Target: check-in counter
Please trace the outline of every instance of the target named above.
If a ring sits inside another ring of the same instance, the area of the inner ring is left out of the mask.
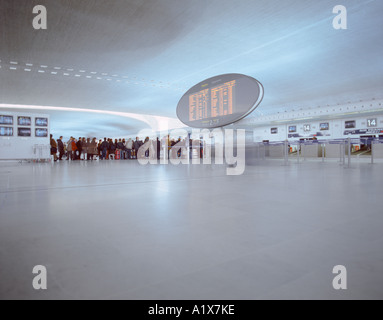
[[[331,144],[327,143],[325,146],[325,154],[326,158],[339,158],[341,150],[340,152],[341,145],[339,144]]]
[[[314,144],[303,144],[301,147],[301,153],[303,157],[309,158],[313,158],[322,157],[322,145],[317,143],[312,143]]]
[[[285,153],[284,152],[285,145],[283,144],[277,144],[275,145],[269,145],[268,147],[269,153],[269,157],[272,158],[283,158]]]
[[[372,146],[373,150],[374,158],[379,159],[383,159],[383,144],[381,143],[373,143]]]

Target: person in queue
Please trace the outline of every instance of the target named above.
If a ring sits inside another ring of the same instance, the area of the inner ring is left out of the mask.
[[[50,138],[51,154],[52,155],[54,156],[54,160],[56,163],[57,159],[57,144],[55,140],[54,141],[53,136],[51,133]]]
[[[65,153],[65,147],[63,142],[63,138],[61,135],[60,137],[57,141],[59,156],[58,160],[62,161],[62,159]]]

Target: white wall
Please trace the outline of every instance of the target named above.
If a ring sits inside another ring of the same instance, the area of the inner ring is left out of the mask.
[[[6,112],[0,111],[0,115],[13,116],[13,125],[4,125],[0,124],[0,127],[13,127],[13,136],[9,137],[4,137],[0,136],[0,160],[18,160],[41,159],[50,159],[50,116],[45,114],[29,113]],[[18,128],[31,128],[31,137],[18,137]],[[25,117],[31,117],[31,126],[26,126],[18,125],[18,116]],[[48,129],[48,137],[44,138],[38,137],[35,136],[35,128]],[[48,127],[40,127],[35,125],[35,118],[48,118]],[[36,146],[40,146],[37,149]]]

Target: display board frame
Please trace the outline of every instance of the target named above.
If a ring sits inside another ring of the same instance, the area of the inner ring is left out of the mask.
[[[28,138],[32,136],[32,129],[29,127],[18,127],[17,130],[17,136],[23,138]],[[26,133],[26,130],[29,130],[29,134],[23,133],[25,131]]]
[[[47,138],[48,136],[48,129],[46,128],[35,128],[35,137],[38,138]],[[38,133],[39,131],[44,132],[44,135],[39,135]]]
[[[0,125],[9,126],[13,126],[14,124],[14,117],[12,115],[8,115],[0,114]],[[6,122],[3,120],[2,122],[1,119],[5,119],[6,118],[13,120],[11,122],[11,123]]]
[[[14,128],[9,126],[0,126],[0,137],[13,137],[14,135]],[[6,134],[7,129],[8,130],[11,130],[11,134]]]
[[[188,90],[181,98],[177,106],[177,116],[180,121],[189,127],[200,128],[217,128],[226,126],[242,120],[257,108],[262,101],[264,96],[264,89],[262,84],[254,78],[241,74],[225,74],[210,78],[199,83]]]
[[[38,127],[48,127],[49,122],[48,119],[49,118],[37,117],[35,119],[35,126]],[[38,120],[39,121],[40,120],[44,121],[44,124],[39,124]]]
[[[18,116],[17,119],[17,125],[21,127],[30,127],[32,124],[32,117],[28,116]],[[27,122],[24,122],[25,121]]]

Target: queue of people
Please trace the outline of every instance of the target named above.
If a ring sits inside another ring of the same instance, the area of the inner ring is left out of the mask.
[[[151,142],[149,147],[142,156],[147,157],[154,155],[160,160],[161,149],[164,148],[170,152],[171,148],[177,144],[186,147],[187,141],[180,138],[176,140],[169,137],[164,137],[161,141],[158,137],[156,140],[152,140],[148,137],[143,141],[138,137],[134,140],[130,138],[128,139],[114,139],[106,138],[99,140],[96,138],[89,138],[81,137],[77,139],[72,137],[65,143],[62,136],[56,141],[51,134],[51,154],[54,158],[54,161],[61,161],[65,159],[69,161],[76,161],[81,160],[88,161],[99,160],[128,160],[137,159],[139,153],[139,149],[146,143]],[[177,156],[181,158],[181,147],[177,152]],[[202,156],[202,143],[201,145],[201,158]],[[190,140],[190,146],[192,146],[192,140]]]
[[[69,161],[85,160],[90,161],[97,159],[103,160],[110,159],[135,159],[137,150],[144,144],[138,137],[135,142],[131,139],[121,139],[113,141],[112,139],[97,140],[97,138],[87,138],[81,137],[77,139],[72,137],[65,143],[62,136],[56,141],[51,134],[51,153],[54,157],[54,161],[65,159]]]

